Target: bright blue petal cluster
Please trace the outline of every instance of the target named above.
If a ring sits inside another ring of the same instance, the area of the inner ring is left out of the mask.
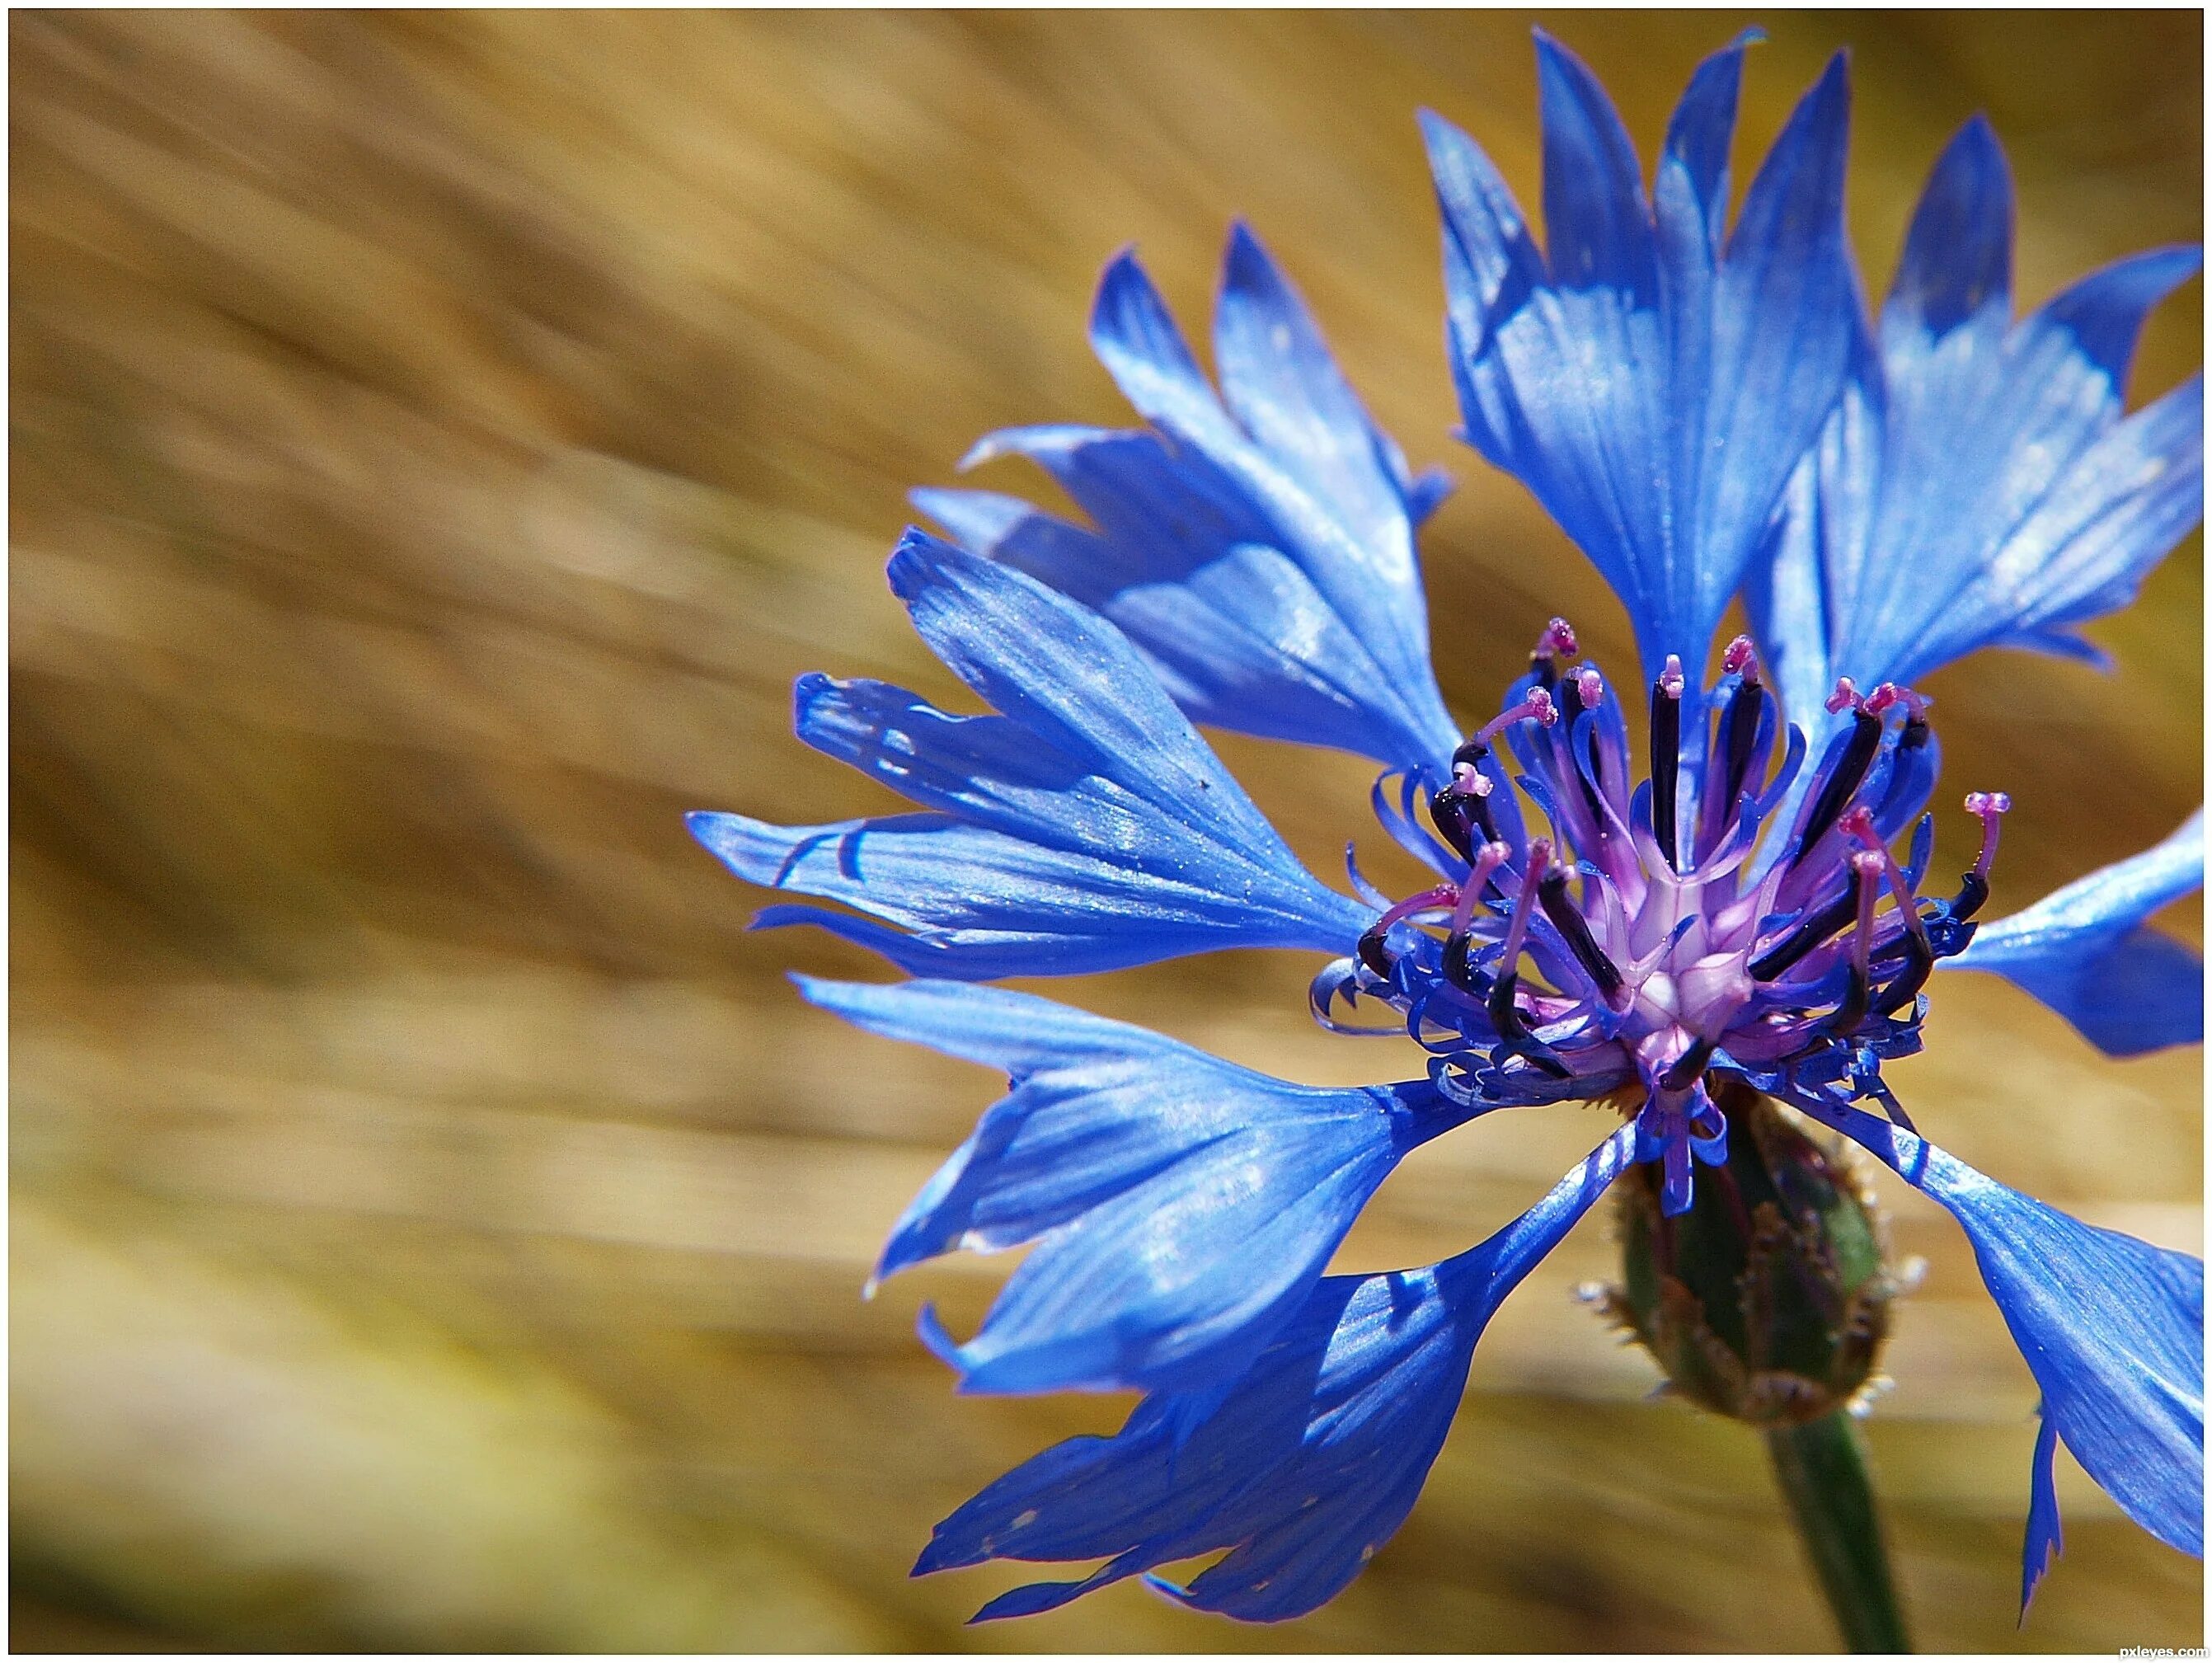
[[[1662,1209],[1680,1213],[1730,1135],[1713,1086],[1740,1081],[1854,1138],[1954,1215],[2044,1395],[2030,1484],[2024,1600],[2061,1541],[2051,1463],[2060,1441],[2147,1531],[2202,1552],[2202,1263],[2074,1220],[1979,1174],[1913,1132],[1881,1068],[1920,1046],[1929,974],[1942,962],[2007,975],[2115,1055],[2202,1038],[2197,956],[2145,920],[2203,880],[2202,815],[2159,847],[1994,924],[1981,921],[2006,797],[1969,795],[1983,846],[1954,894],[1927,894],[1939,751],[1917,677],[1985,645],[2086,653],[2075,627],[2118,605],[2203,512],[2198,383],[2124,415],[2125,367],[2147,309],[2197,266],[2194,250],[2125,260],[2013,321],[2010,185],[1994,137],[1971,123],[1936,167],[1880,321],[1866,319],[1841,220],[1847,87],[1839,59],[1803,98],[1727,226],[1728,162],[1744,42],[1701,65],[1673,119],[1651,191],[1604,91],[1568,52],[1540,34],[1547,246],[1540,250],[1494,167],[1457,129],[1424,116],[1443,221],[1450,358],[1470,441],[1536,494],[1621,595],[1644,656],[1640,685],[1616,688],[1555,619],[1492,719],[1469,733],[1448,718],[1433,679],[1413,532],[1442,495],[1370,422],[1285,277],[1242,226],[1225,258],[1210,383],[1132,257],[1108,267],[1091,340],[1146,427],[1017,428],[976,447],[1040,464],[1090,519],[1079,525],[989,492],[925,490],[916,503],[967,547],[909,531],[890,570],[924,640],[997,714],[951,714],[896,687],[806,676],[796,689],[799,737],[903,793],[920,812],[799,828],[702,813],[693,829],[741,877],[843,907],[776,906],[760,924],[815,923],[929,978],[885,987],[799,979],[805,997],[868,1029],[1004,1070],[1011,1086],[896,1224],[878,1276],[951,1250],[1030,1249],[975,1336],[959,1344],[925,1310],[923,1333],[972,1393],[1134,1388],[1146,1394],[1118,1435],[1061,1443],[994,1484],[939,1526],[918,1572],[1008,1559],[1105,1562],[1088,1576],[1017,1588],[981,1615],[1036,1612],[1134,1575],[1194,1607],[1257,1621],[1305,1613],[1341,1589],[1406,1518],[1449,1426],[1480,1333],[1501,1301],[1628,1164],[1660,1162]],[[1261,945],[1326,954],[1311,1002],[1325,1027],[1419,1041],[1426,1072],[1411,1083],[1322,1090],[1258,1075],[1142,1029],[975,982]],[[1622,1103],[1628,1122],[1515,1224],[1439,1265],[1360,1278],[1322,1274],[1363,1205],[1408,1150],[1495,1108],[1576,1099]],[[1395,902],[1353,875],[1355,902],[1308,874],[1192,729],[1192,721],[1374,757],[1377,818],[1438,880]],[[1719,617],[1740,595],[1755,622],[1707,674]],[[1185,1587],[1153,1573],[1226,1549]],[[1630,691],[1648,716],[1642,756],[1630,743]]]
[[[961,1247],[989,1252],[1035,1242],[972,1342],[947,1350],[967,1392],[1032,1392],[1073,1388],[1184,1390],[1235,1376],[1308,1296],[1365,1201],[1407,1152],[1480,1112],[1450,1102],[1426,1083],[1329,1090],[1293,1085],[1228,1064],[1144,1029],[1009,991],[924,980],[890,987],[799,980],[806,998],[871,1030],[1006,1070],[1012,1086],[898,1221],[877,1270],[878,1278]]]
[[[1307,874],[1110,623],[1012,569],[912,531],[890,561],[889,580],[933,651],[1003,716],[952,716],[887,683],[802,677],[795,690],[797,732],[808,743],[885,782],[927,813],[787,828],[730,814],[694,814],[693,833],[741,878],[848,904],[866,918],[797,906],[763,912],[761,926],[812,923],[882,952],[905,969],[975,979],[1112,969],[1229,946],[1336,950],[1371,914]]]
[[[2096,659],[2075,627],[2130,602],[2145,574],[2203,518],[2203,398],[2200,375],[2124,418],[2122,398],[2136,338],[2149,309],[2202,264],[2197,248],[2162,249],[2124,259],[2082,280],[2017,324],[2012,318],[2013,205],[2009,173],[1994,134],[1978,117],[1960,131],[1936,165],[1916,212],[1899,271],[1877,325],[1856,329],[1850,379],[1816,447],[1800,464],[1776,558],[1754,572],[1746,598],[1789,706],[1809,715],[1841,676],[1863,687],[1911,682],[1984,646],[2015,646]]]
[[[1549,248],[1540,251],[1502,178],[1472,141],[1439,117],[1423,115],[1443,217],[1450,352],[1468,438],[1488,460],[1523,481],[1610,582],[1632,615],[1649,677],[1673,653],[1695,671],[1762,541],[1781,492],[1833,405],[1845,373],[1852,329],[1852,278],[1841,215],[1849,93],[1840,56],[1800,103],[1749,188],[1733,233],[1727,233],[1728,166],[1744,42],[1740,40],[1699,67],[1672,120],[1650,199],[1632,145],[1604,91],[1581,63],[1540,32],[1537,45],[1544,143],[1543,208]]]
[[[1058,1561],[1106,1557],[1109,1563],[1081,1581],[1031,1584],[1000,1597],[977,1614],[982,1619],[1036,1613],[1119,1580],[1224,1548],[1232,1551],[1184,1587],[1154,1584],[1193,1607],[1258,1622],[1303,1616],[1340,1592],[1406,1519],[1460,1403],[1474,1344],[1496,1308],[1627,1165],[1632,1131],[1623,1127],[1525,1215],[1478,1247],[1431,1268],[1322,1280],[1268,1347],[1243,1373],[1196,1393],[1149,1395],[1113,1438],[1077,1437],[1048,1449],[993,1484],[939,1525],[915,1568],[919,1574],[1002,1558]]]
[[[972,547],[1031,574],[1114,621],[1143,652],[1177,702],[1196,720],[1233,731],[1346,749],[1398,768],[1442,762],[1459,739],[1435,684],[1413,531],[1446,494],[1440,475],[1412,478],[1400,448],[1375,426],[1332,360],[1307,310],[1255,237],[1238,225],[1227,248],[1213,340],[1221,392],[1208,385],[1153,285],[1131,254],[1109,265],[1091,317],[1093,349],[1149,428],[1129,432],[1060,426],[1007,430],[982,440],[962,465],[1018,454],[1041,465],[1094,522],[1079,529],[1015,498],[977,491],[917,490],[915,504]]]

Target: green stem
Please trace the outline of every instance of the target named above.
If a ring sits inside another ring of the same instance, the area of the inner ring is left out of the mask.
[[[1862,1439],[1850,1416],[1839,1411],[1803,1425],[1769,1429],[1766,1437],[1779,1482],[1846,1644],[1853,1653],[1897,1654],[1911,1650],[1896,1594]]]

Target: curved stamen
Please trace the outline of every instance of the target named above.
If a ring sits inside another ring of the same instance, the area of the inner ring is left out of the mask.
[[[1886,986],[1879,998],[1874,1000],[1870,1008],[1877,1016],[1888,1017],[1916,999],[1936,962],[1933,948],[1924,927],[1912,929],[1906,939],[1907,961],[1905,968]]]
[[[1518,960],[1526,934],[1532,901],[1553,854],[1550,841],[1539,836],[1529,846],[1527,869],[1515,901],[1496,976],[1486,1000],[1486,1012],[1504,1044],[1556,1077],[1566,1077],[1571,1072],[1553,1053],[1533,1038],[1516,1004]]]
[[[1487,745],[1471,740],[1454,754],[1452,780],[1432,792],[1429,799],[1430,817],[1446,842],[1465,860],[1472,860],[1478,830],[1483,841],[1498,841],[1493,810],[1487,801],[1494,789],[1494,783],[1479,765],[1489,754]]]
[[[1474,992],[1469,958],[1473,916],[1497,871],[1510,858],[1510,851],[1504,843],[1494,841],[1485,844],[1474,857],[1468,878],[1462,884],[1443,954],[1442,967],[1446,979],[1466,991]]]
[[[1902,971],[1888,983],[1871,1007],[1875,1014],[1887,1017],[1916,998],[1932,970],[1936,957],[1924,922],[1919,913],[1917,898],[1887,846],[1880,838],[1870,810],[1862,806],[1847,812],[1841,823],[1847,833],[1881,861],[1883,874],[1905,927],[1906,964]]]
[[[1863,707],[1868,713],[1877,716],[1894,704],[1905,709],[1906,719],[1899,743],[1899,752],[1911,752],[1924,747],[1932,735],[1927,715],[1933,701],[1913,690],[1891,683],[1882,683],[1868,697]]]
[[[1393,925],[1418,913],[1455,904],[1459,895],[1455,886],[1443,885],[1413,895],[1390,907],[1361,936],[1356,950],[1359,961],[1382,980],[1389,980],[1394,962],[1387,948],[1387,932]]]
[[[1848,1035],[1865,1018],[1871,991],[1870,957],[1874,929],[1874,914],[1881,883],[1882,865],[1881,858],[1865,850],[1852,853],[1849,864],[1858,878],[1855,927],[1851,950],[1850,980],[1846,993],[1829,1023],[1830,1031],[1838,1037]]]
[[[1847,1101],[1881,1094],[1878,1059],[1912,1049],[1932,965],[1964,947],[1986,892],[2004,798],[1977,794],[1967,805],[1984,820],[1984,851],[1955,901],[1921,903],[1932,821],[1924,817],[1907,864],[1887,841],[1934,778],[1925,695],[1892,682],[1864,693],[1842,677],[1827,705],[1838,717],[1816,779],[1806,783],[1807,731],[1784,719],[1751,638],[1731,640],[1699,733],[1682,726],[1687,683],[1680,656],[1668,658],[1650,684],[1650,777],[1638,785],[1626,725],[1598,669],[1558,659],[1577,649],[1571,628],[1555,619],[1539,638],[1510,705],[1457,747],[1448,780],[1427,794],[1438,838],[1415,840],[1461,878],[1384,909],[1350,959],[1316,984],[1319,1011],[1366,992],[1404,1013],[1404,1031],[1459,1071],[1467,1091],[1548,1094],[1542,1073],[1580,1096],[1640,1077],[1677,1121],[1713,1071],[1844,1067],[1832,1089]],[[1706,784],[1685,825],[1685,743],[1701,742]],[[1527,837],[1524,796],[1551,821],[1548,837]],[[1712,1129],[1691,1127],[1698,1152],[1726,1135],[1718,1116]],[[1534,950],[1530,998],[1521,999],[1523,948]],[[1792,822],[1770,823],[1783,802],[1802,804]],[[1746,865],[1775,839],[1785,859]],[[1390,927],[1408,920],[1419,927],[1392,947]],[[1512,769],[1505,740],[1528,773]]]
[[[1960,895],[1949,904],[1949,916],[1962,923],[1971,919],[1989,897],[1988,876],[1998,847],[2001,817],[2013,806],[2008,793],[1968,793],[1963,804],[1967,811],[1978,816],[1983,822],[1983,837],[1980,851],[1972,870],[1963,875]]]
[[[1491,754],[1491,743],[1499,731],[1518,719],[1534,719],[1548,728],[1559,719],[1559,711],[1548,691],[1536,686],[1522,701],[1502,713],[1454,752],[1452,780],[1431,796],[1430,814],[1440,834],[1463,859],[1472,859],[1476,830],[1485,842],[1500,841],[1493,811],[1487,801],[1495,786],[1480,767]]]
[[[1534,719],[1547,728],[1558,720],[1559,712],[1549,691],[1540,686],[1531,689],[1523,701],[1506,710],[1478,731],[1469,746],[1462,747],[1462,752],[1473,748],[1480,754],[1486,754],[1495,736],[1504,728],[1518,720]],[[1479,759],[1471,756],[1470,762]]]

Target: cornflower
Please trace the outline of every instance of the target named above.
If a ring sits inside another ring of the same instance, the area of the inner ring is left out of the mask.
[[[743,879],[846,907],[775,906],[759,925],[812,924],[878,951],[917,979],[889,986],[796,979],[805,997],[867,1029],[1004,1069],[1012,1085],[896,1224],[876,1278],[955,1249],[1033,1248],[964,1343],[923,1310],[923,1337],[974,1393],[1136,1388],[1146,1394],[1117,1435],[1066,1441],[999,1478],[937,1526],[916,1574],[1002,1559],[1104,1563],[992,1599],[980,1618],[1034,1613],[1138,1574],[1187,1605],[1255,1621],[1300,1616],[1342,1590],[1406,1519],[1455,1415],[1478,1338],[1498,1305],[1617,1179],[1661,1277],[1689,1278],[1669,1233],[1716,1184],[1735,1208],[1766,1172],[1783,1220],[1793,1183],[1843,1181],[1771,1105],[1846,1137],[1954,1217],[2041,1392],[2024,1554],[2022,1609],[2060,1543],[2051,1463],[2059,1441],[2143,1529],[2202,1555],[2202,1261],[2076,1221],[1970,1168],[1917,1133],[1881,1065],[1918,1049],[1936,968],[2007,976],[2115,1056],[2202,1039],[2197,959],[2143,920],[2203,881],[2202,811],[2161,844],[1994,923],[1982,919],[2008,797],[1967,793],[1980,853],[1952,887],[1929,874],[1940,750],[1922,683],[1936,668],[1991,645],[2094,657],[2076,627],[2118,607],[2202,513],[2200,377],[2124,416],[2125,372],[2147,311],[2198,267],[2193,248],[2125,258],[2014,319],[2010,179],[1996,137],[1977,118],[1936,162],[1880,316],[1869,319],[1842,222],[1848,82],[1840,55],[1797,105],[1728,227],[1728,161],[1745,39],[1702,64],[1674,114],[1650,192],[1617,113],[1584,66],[1540,33],[1545,246],[1475,143],[1438,117],[1422,116],[1443,220],[1450,363],[1468,442],[1528,488],[1611,584],[1634,624],[1642,674],[1616,680],[1554,619],[1488,721],[1455,723],[1435,683],[1414,534],[1446,493],[1370,420],[1275,263],[1241,224],[1228,241],[1208,381],[1132,254],[1106,269],[1091,322],[1091,343],[1145,426],[1020,428],[987,437],[963,463],[1026,457],[1066,490],[1087,525],[993,492],[924,489],[914,501],[955,540],[909,530],[888,571],[922,639],[998,714],[949,714],[897,686],[807,675],[795,689],[798,737],[901,792],[919,812],[796,828],[700,813],[695,833]],[[1324,955],[1311,1010],[1330,1030],[1410,1037],[1426,1055],[1413,1079],[1333,1090],[1272,1079],[1139,1028],[981,983],[1258,946]],[[1498,1109],[1581,1100],[1619,1104],[1623,1124],[1499,1233],[1437,1265],[1370,1275],[1323,1274],[1361,1207],[1409,1150]],[[1301,866],[1192,725],[1347,750],[1381,762],[1374,812],[1435,883],[1393,898],[1348,864],[1349,896]],[[1769,1425],[1826,1413],[1863,1395],[1890,1283],[1823,1248],[1833,1319],[1815,1358],[1726,1361],[1692,1393]],[[1702,1319],[1660,1314],[1632,1279],[1611,1301],[1662,1357]],[[1723,610],[1741,596],[1753,628],[1713,655]],[[1186,1585],[1159,1568],[1227,1550]]]

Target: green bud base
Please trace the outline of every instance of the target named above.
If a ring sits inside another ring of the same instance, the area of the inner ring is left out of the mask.
[[[1901,1654],[1911,1650],[1893,1584],[1861,1436],[1848,1414],[1837,1412],[1810,1423],[1768,1429],[1765,1436],[1779,1481],[1847,1648],[1857,1654]]]
[[[1841,1150],[1820,1144],[1762,1095],[1736,1084],[1720,1084],[1716,1091],[1729,1121],[1730,1144],[1723,1164],[1698,1167],[1690,1208],[1674,1217],[1664,1214],[1656,1163],[1635,1167],[1616,1185],[1623,1282],[1602,1294],[1605,1311],[1648,1349],[1664,1373],[1669,1393],[1762,1431],[1787,1500],[1847,1645],[1855,1652],[1900,1653],[1910,1649],[1889,1569],[1862,1441],[1848,1411],[1871,1387],[1897,1286],[1886,1263],[1880,1220]]]
[[[1617,1187],[1624,1282],[1605,1301],[1610,1314],[1641,1340],[1665,1372],[1670,1391],[1717,1413],[1764,1427],[1810,1423],[1850,1405],[1869,1385],[1887,1326],[1893,1285],[1885,1266],[1877,1219],[1850,1172],[1759,1093],[1723,1087],[1721,1102],[1729,1121],[1729,1154],[1724,1165],[1698,1168],[1692,1209],[1674,1218],[1662,1214],[1657,1163],[1632,1168]]]

